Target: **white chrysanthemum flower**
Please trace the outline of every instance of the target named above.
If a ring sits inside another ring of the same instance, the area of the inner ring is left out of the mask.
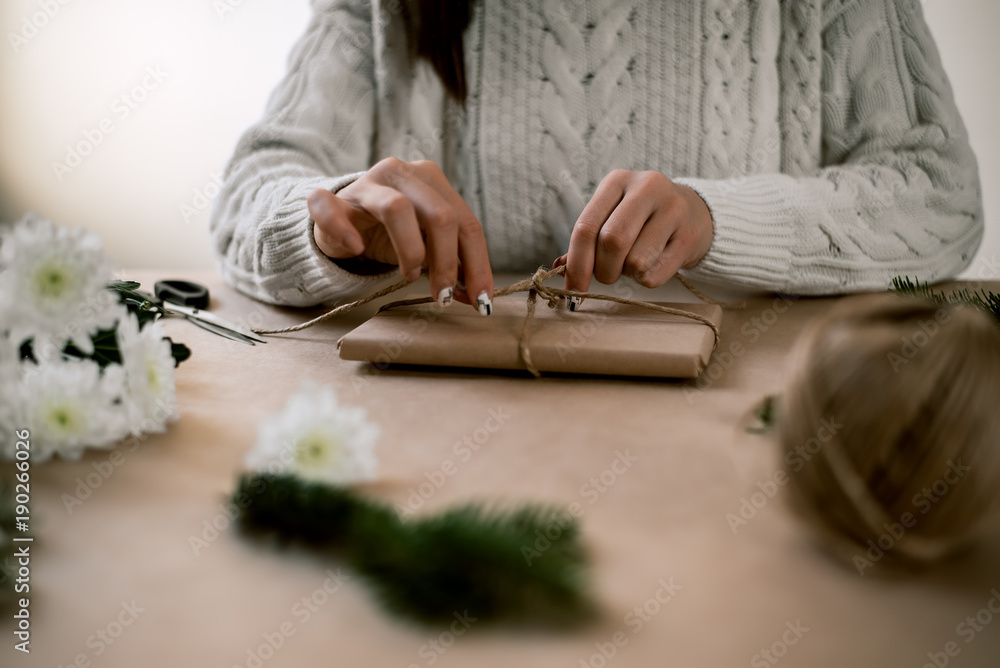
[[[0,331],[0,392],[2,392],[4,386],[17,380],[20,357],[19,346],[15,346],[9,336]]]
[[[102,372],[97,363],[90,360],[66,360],[42,365],[25,364],[18,399],[20,416],[31,433],[32,459],[36,462],[44,461],[56,453],[67,459],[78,459],[85,447],[104,447],[113,445],[127,434],[126,410],[120,400],[124,391],[124,373],[120,365],[110,365]]]
[[[129,409],[129,417],[132,433],[154,432],[160,433],[165,431],[167,422],[177,418],[175,386],[175,365],[169,341],[165,340],[162,324],[158,321],[150,322],[140,331],[137,317],[130,313],[120,319],[117,331],[119,346],[126,377],[126,403]]]
[[[50,341],[60,348],[69,340],[86,355],[94,352],[91,337],[98,329],[110,329],[118,315],[118,299],[106,287],[115,266],[102,250],[100,238],[83,230],[58,226],[34,214],[28,214],[0,238],[0,293],[3,297],[1,321],[10,329],[12,339],[17,342],[32,338]]]
[[[19,424],[19,417],[17,409],[17,400],[20,394],[19,351],[11,342],[10,338],[0,332],[0,458],[10,459],[14,457],[15,431],[21,429],[25,425]]]
[[[269,473],[291,473],[303,479],[338,484],[347,484],[374,478],[377,465],[374,446],[380,434],[380,428],[367,420],[364,408],[339,405],[331,387],[318,388],[313,382],[305,381],[297,393],[290,398],[282,411],[260,421],[257,445],[247,454],[246,463],[252,470]]]

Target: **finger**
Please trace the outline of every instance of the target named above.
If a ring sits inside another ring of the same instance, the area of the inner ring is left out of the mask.
[[[599,232],[593,275],[600,282],[607,285],[614,283],[622,275],[626,259],[643,229],[653,212],[653,204],[651,200],[633,195],[626,189],[625,195],[611,214]]]
[[[492,282],[488,283],[483,289],[478,289],[478,291],[469,296],[473,289],[466,286],[464,274],[464,267],[460,262],[459,269],[459,278],[456,284],[455,293],[455,300],[461,303],[466,304],[478,309],[478,305],[476,297],[485,291],[491,302],[491,313],[492,311],[493,287]]]
[[[650,288],[662,285],[672,278],[683,264],[690,250],[690,242],[675,233],[668,242],[654,265],[636,280],[642,285]]]
[[[460,262],[458,270],[458,276],[455,289],[455,300],[465,304],[472,304],[473,302],[469,298],[466,290],[464,268]]]
[[[462,197],[453,188],[447,178],[436,164],[428,161],[415,162],[415,174],[432,188],[452,206],[452,210],[458,213],[458,253],[464,284],[463,290],[456,290],[456,295],[460,295],[460,301],[471,304],[484,315],[491,315],[494,283],[485,236],[482,226]]]
[[[584,292],[588,290],[593,273],[600,230],[624,195],[625,176],[620,170],[616,170],[603,179],[576,222],[572,231],[567,258],[567,268],[565,280],[565,289]]]
[[[458,233],[458,220],[459,212],[435,189],[418,178],[398,180],[396,186],[413,204],[420,226],[425,235],[426,258],[431,292],[443,306],[451,303],[458,273],[459,248]]]
[[[481,225],[470,210],[467,216],[459,224],[459,250],[464,278],[465,292],[469,303],[478,309],[481,315],[491,315],[493,310],[492,302],[494,291],[494,281],[484,234]]]
[[[655,212],[643,227],[625,259],[622,273],[647,287],[655,287],[655,285],[647,285],[648,277],[656,275],[651,273],[655,269],[659,269],[665,248],[678,227],[676,219],[661,212]]]
[[[314,226],[314,238],[321,251],[328,257],[340,259],[358,256],[366,249],[360,234],[351,222],[350,210],[353,208],[330,191],[316,189],[307,200],[307,207]]]
[[[567,255],[565,254],[553,260],[552,267],[554,269],[565,265],[567,261]]]
[[[352,188],[349,199],[343,198],[367,212],[380,222],[386,229],[399,262],[400,273],[408,280],[413,281],[419,278],[426,254],[424,243],[414,206],[406,195],[395,189],[369,181],[363,184],[356,182],[356,188]]]
[[[366,213],[361,213],[372,222],[367,228],[355,221],[355,225],[361,232],[366,245],[363,256],[380,263],[399,266],[399,262],[394,249],[386,227]]]

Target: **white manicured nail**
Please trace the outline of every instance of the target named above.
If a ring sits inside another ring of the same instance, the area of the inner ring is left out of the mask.
[[[583,302],[583,298],[575,296],[570,296],[568,302],[569,300],[569,308],[571,311],[575,311],[581,306]]]
[[[442,307],[447,307],[452,303],[453,299],[453,287],[447,287],[440,290],[437,296],[437,300],[438,304]]]
[[[489,316],[492,312],[492,302],[487,292],[483,291],[477,298],[477,304],[480,314],[484,316]]]

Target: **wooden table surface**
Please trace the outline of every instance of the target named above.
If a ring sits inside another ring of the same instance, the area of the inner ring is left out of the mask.
[[[221,339],[180,320],[167,323],[168,334],[190,346],[194,355],[176,373],[181,418],[163,435],[150,436],[136,448],[88,452],[80,462],[55,461],[33,468],[32,655],[14,653],[10,619],[3,620],[2,666],[215,667],[422,666],[749,666],[1000,667],[1000,541],[991,540],[966,558],[915,578],[881,578],[844,567],[817,550],[771,483],[782,466],[771,439],[745,431],[759,399],[780,389],[788,349],[807,320],[835,303],[830,299],[784,299],[771,296],[752,299],[745,310],[726,312],[721,345],[701,380],[689,382],[567,377],[532,379],[524,374],[378,368],[338,359],[336,339],[371,315],[373,308],[253,348]],[[370,492],[393,504],[412,504],[424,512],[471,500],[581,504],[583,537],[592,557],[594,589],[602,611],[599,621],[572,633],[458,626],[462,633],[415,626],[388,616],[344,565],[298,549],[281,550],[250,542],[233,529],[226,503],[262,417],[279,409],[304,378],[334,386],[342,402],[365,407],[384,432],[377,446],[381,476]],[[236,293],[211,274],[178,275],[208,284],[214,313],[256,327],[299,323],[307,314],[259,304]],[[759,507],[734,531],[727,518],[753,497]],[[651,292],[649,299],[682,299],[673,287]],[[127,272],[147,287],[163,273]]]

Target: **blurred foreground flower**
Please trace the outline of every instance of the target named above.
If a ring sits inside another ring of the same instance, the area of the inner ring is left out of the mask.
[[[245,464],[253,470],[274,474],[291,473],[304,480],[342,484],[374,479],[377,465],[374,446],[380,434],[380,428],[367,420],[364,408],[339,405],[333,389],[329,387],[320,388],[310,381],[306,381],[280,412],[260,421],[257,443],[247,456]]]
[[[112,327],[119,314],[118,300],[105,288],[115,264],[102,253],[100,238],[83,230],[55,226],[52,222],[29,213],[0,240],[0,320],[9,330],[13,341],[50,340],[57,344],[68,341],[85,354],[93,353],[92,337],[98,330]]]
[[[174,366],[190,352],[164,337],[162,327],[150,313],[131,313],[122,300],[137,309],[134,303],[123,299],[124,291],[139,287],[132,283],[118,283],[108,289],[114,264],[104,255],[98,236],[62,227],[31,213],[0,236],[0,458],[14,458],[13,432],[27,429],[31,434],[32,460],[37,463],[56,455],[77,460],[85,447],[110,447],[127,435],[164,431],[166,422],[176,416]]]
[[[22,395],[14,400],[18,402],[20,425],[30,425],[32,448],[32,460],[37,463],[46,460],[56,453],[67,459],[78,459],[86,446],[110,446],[125,436],[128,430],[127,416],[120,404],[124,389],[124,375],[119,365],[110,366],[102,372],[98,364],[91,360],[67,360],[43,364],[36,369],[28,368],[21,383]],[[13,458],[13,452],[6,452],[7,458]]]
[[[176,404],[174,370],[175,363],[171,353],[171,342],[164,337],[162,324],[154,320],[140,330],[137,316],[129,313],[118,325],[118,340],[126,376],[127,396],[133,433],[150,432],[164,432],[168,421],[176,418]]]

